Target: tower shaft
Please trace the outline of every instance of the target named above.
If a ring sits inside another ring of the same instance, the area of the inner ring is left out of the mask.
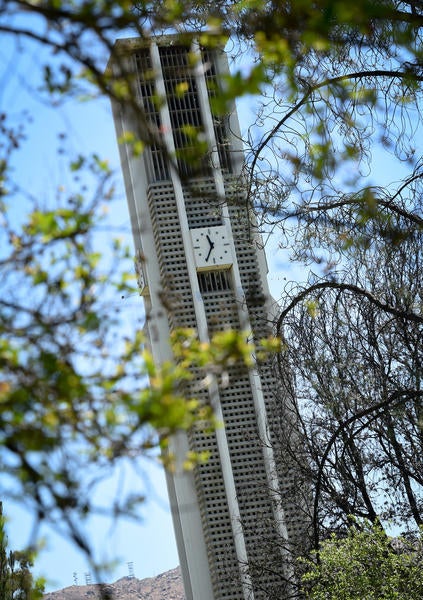
[[[110,60],[117,77],[123,68],[132,75],[138,103],[146,120],[142,123],[130,108],[114,105],[114,117],[118,136],[145,127],[152,132],[151,143],[141,157],[132,156],[130,147],[122,145],[120,150],[140,277],[146,308],[148,337],[157,364],[173,359],[168,336],[176,327],[195,328],[201,340],[208,341],[214,332],[229,328],[241,331],[251,330],[256,338],[268,335],[271,299],[268,288],[266,260],[246,207],[245,195],[239,184],[242,161],[242,145],[236,113],[219,118],[212,114],[211,105],[218,81],[229,69],[222,51],[178,44],[177,38],[163,37],[146,44],[139,40],[120,40],[117,44],[119,60]],[[168,490],[187,600],[261,600],[281,597],[284,577],[289,577],[288,544],[301,522],[286,496],[292,480],[289,470],[279,468],[273,450],[276,422],[275,408],[277,383],[269,364],[258,372],[237,364],[228,368],[228,381],[224,385],[215,379],[206,387],[201,384],[201,374],[194,378],[189,393],[212,406],[223,425],[211,434],[198,431],[182,432],[171,440],[171,449],[181,464],[188,451],[209,451],[210,458],[191,472],[176,469],[176,473],[167,473]],[[209,150],[208,159],[200,163],[189,160],[196,147],[190,143],[191,136],[205,141]]]

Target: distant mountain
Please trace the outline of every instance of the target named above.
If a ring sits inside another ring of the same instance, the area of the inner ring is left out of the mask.
[[[154,577],[140,580],[134,577],[124,577],[111,584],[104,585],[104,588],[110,593],[110,597],[114,600],[185,600],[180,568],[178,567]],[[44,600],[95,600],[100,597],[100,585],[96,584],[89,585],[75,585],[56,591],[48,593],[44,595]]]

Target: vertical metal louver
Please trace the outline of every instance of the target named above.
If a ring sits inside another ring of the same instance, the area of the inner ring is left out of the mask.
[[[219,159],[221,168],[224,172],[231,173],[233,172],[229,132],[229,115],[219,115],[213,114],[213,123]],[[202,50],[202,57],[204,68],[204,73],[207,85],[209,100],[212,101],[216,94],[219,84],[216,67],[217,63],[217,58],[216,51],[204,48]]]
[[[207,164],[199,164],[198,157],[197,135],[203,131],[203,125],[197,88],[195,77],[189,65],[189,48],[182,46],[165,46],[159,48],[162,71],[170,117],[179,173],[182,178],[190,177],[198,175],[205,175],[208,169]]]
[[[225,270],[223,271],[215,271],[201,272],[198,274],[199,288],[202,293],[209,292],[221,291],[230,289],[230,276],[229,271]]]
[[[157,106],[157,95],[155,90],[154,75],[151,61],[149,47],[135,52],[135,60],[137,72],[137,81],[138,95],[142,105],[147,122],[152,127],[152,136],[160,136],[161,126],[159,110]],[[153,142],[145,152],[149,160],[146,160],[149,183],[168,180],[170,177],[168,161],[166,157],[164,149],[157,143]]]

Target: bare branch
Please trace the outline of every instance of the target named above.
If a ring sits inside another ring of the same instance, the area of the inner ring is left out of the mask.
[[[356,285],[333,281],[325,281],[311,285],[297,294],[282,312],[277,321],[276,327],[277,335],[282,335],[281,329],[285,318],[294,308],[308,296],[317,290],[332,289],[337,289],[343,291],[348,291],[367,299],[378,308],[397,317],[413,322],[423,324],[423,316],[402,309],[398,309],[380,300],[370,292]]]
[[[326,461],[335,442],[343,431],[351,424],[360,419],[371,415],[373,420],[377,417],[377,413],[387,408],[411,398],[423,398],[423,391],[417,390],[399,390],[390,395],[388,398],[374,405],[357,412],[355,414],[341,422],[331,436],[321,457],[316,480],[316,485],[314,495],[313,518],[314,542],[314,548],[318,551],[320,543],[319,526],[318,514],[319,510],[320,493],[323,473]],[[368,422],[367,424],[362,427],[368,426]]]

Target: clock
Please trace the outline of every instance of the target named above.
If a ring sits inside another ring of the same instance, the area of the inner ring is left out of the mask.
[[[141,250],[137,250],[134,261],[135,263],[135,268],[137,279],[137,283],[140,291],[140,295],[145,296],[149,294],[148,286],[146,282],[145,276],[144,274],[145,260],[144,256]]]
[[[226,227],[222,226],[204,227],[191,230],[191,235],[194,252],[195,263],[197,270],[212,270],[225,268],[229,268],[233,263],[231,247]]]

